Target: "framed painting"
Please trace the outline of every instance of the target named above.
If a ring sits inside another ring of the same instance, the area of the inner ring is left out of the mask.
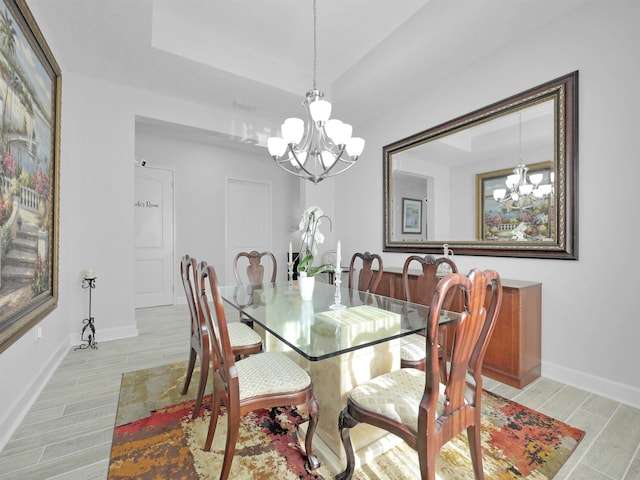
[[[402,234],[422,234],[422,202],[418,199],[402,198]]]
[[[515,168],[499,170],[476,175],[476,189],[477,201],[476,228],[478,240],[493,242],[546,242],[555,241],[556,230],[555,226],[554,179],[552,162],[548,161],[526,165],[520,165]]]
[[[3,0],[0,4],[0,132],[0,226],[2,237],[0,252],[0,352],[4,351],[56,307],[58,298],[59,162],[61,71],[24,0]]]

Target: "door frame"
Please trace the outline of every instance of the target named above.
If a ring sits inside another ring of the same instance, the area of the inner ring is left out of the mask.
[[[171,305],[176,305],[176,278],[174,264],[175,266],[176,252],[176,206],[175,183],[176,173],[174,168],[144,166],[136,164],[134,168],[142,168],[167,172],[171,174],[171,180],[170,184],[171,188],[171,207],[172,211],[171,220],[171,231],[170,235],[171,241],[171,259],[170,261],[172,266],[170,278],[171,298]],[[135,239],[134,242],[134,309],[141,308],[149,308],[153,305],[142,307],[136,306],[136,293],[135,291],[136,273],[135,269],[136,253]],[[136,170],[134,170],[134,196],[135,198],[136,184]],[[134,212],[134,225],[135,223],[135,210]],[[155,306],[164,306],[164,304]],[[136,201],[134,197],[134,202]]]

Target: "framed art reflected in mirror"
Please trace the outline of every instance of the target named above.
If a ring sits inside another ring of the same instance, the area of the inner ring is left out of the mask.
[[[557,232],[554,208],[553,187],[554,176],[551,162],[542,162],[504,170],[476,174],[477,209],[476,222],[477,236],[478,240],[503,242],[516,241],[528,241],[555,242]]]
[[[422,205],[420,199],[402,198],[403,205],[402,228],[402,233],[417,234],[422,234]]]

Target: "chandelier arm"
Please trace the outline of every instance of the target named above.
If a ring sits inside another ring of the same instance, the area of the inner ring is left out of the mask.
[[[300,169],[304,171],[309,177],[313,177],[317,176],[315,174],[310,172],[305,166],[308,162],[313,161],[315,165],[315,160],[310,159],[308,155],[304,162],[300,162],[297,155],[296,154],[294,149],[293,149],[290,144],[289,149]]]

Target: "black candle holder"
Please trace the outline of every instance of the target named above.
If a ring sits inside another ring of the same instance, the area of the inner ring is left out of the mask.
[[[89,313],[88,318],[83,319],[83,323],[84,325],[81,332],[81,341],[87,343],[83,343],[74,349],[76,350],[89,348],[97,349],[97,343],[95,339],[95,332],[94,317],[91,316],[91,299],[92,291],[95,287],[95,282],[97,277],[85,277],[82,282],[82,289],[88,289],[89,293]]]

